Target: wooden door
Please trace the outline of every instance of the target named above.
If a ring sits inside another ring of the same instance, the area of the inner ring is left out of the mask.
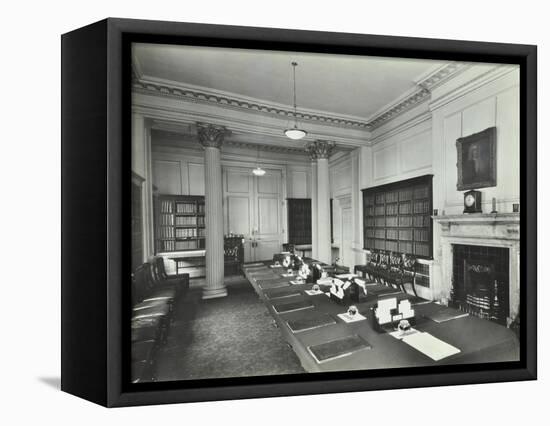
[[[273,259],[273,254],[277,253],[281,251],[282,240],[281,205],[282,199],[281,195],[282,175],[280,171],[271,170],[267,170],[264,176],[254,176],[254,185],[255,225],[253,237],[255,242],[254,247],[254,261],[261,261]]]
[[[249,262],[272,259],[274,253],[280,252],[282,241],[281,204],[282,175],[280,171],[270,170],[263,176],[259,177],[252,175],[249,168],[228,167],[223,169],[224,195],[224,232],[244,235],[245,242],[244,246],[245,262]]]

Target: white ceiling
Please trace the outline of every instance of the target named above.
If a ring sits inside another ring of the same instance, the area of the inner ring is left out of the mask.
[[[203,87],[278,104],[292,105],[292,60],[299,63],[296,71],[298,111],[303,108],[341,115],[353,116],[365,120],[372,117],[379,110],[415,87],[415,81],[421,76],[441,66],[442,62],[435,61],[356,56],[234,49],[206,47],[136,44],[133,51],[134,65],[142,76],[166,80]]]

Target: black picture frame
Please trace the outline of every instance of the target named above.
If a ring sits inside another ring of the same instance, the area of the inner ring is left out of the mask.
[[[537,378],[536,351],[537,324],[536,319],[537,206],[536,193],[537,46],[525,45],[259,28],[109,18],[63,35],[62,40],[62,303],[61,386],[64,391],[108,407],[152,404],[418,387],[525,380]],[[131,256],[130,247],[130,109],[130,46],[132,42],[153,42],[382,56],[515,64],[520,65],[520,170],[521,234],[520,361],[494,364],[476,364],[298,375],[134,384],[129,383],[128,306]]]
[[[490,127],[482,131],[456,140],[457,153],[457,190],[462,191],[472,189],[476,189],[497,186],[497,163],[496,159],[497,141],[497,127]]]

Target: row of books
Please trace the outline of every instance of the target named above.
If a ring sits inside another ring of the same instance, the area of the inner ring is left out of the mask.
[[[174,224],[174,216],[171,214],[161,213],[158,218],[159,222],[158,225],[163,226],[173,226]]]
[[[170,226],[159,226],[157,229],[158,234],[157,237],[158,238],[164,239],[169,238],[174,238],[174,228]]]
[[[387,227],[405,227],[428,228],[430,227],[431,220],[430,216],[426,215],[420,216],[398,216],[376,217],[367,217],[365,220],[365,225],[370,228],[374,227],[378,227],[382,228]]]
[[[182,241],[168,240],[162,241],[158,241],[159,247],[159,251],[174,251],[194,249],[198,249],[204,247],[200,245],[200,240],[190,240]]]
[[[189,238],[204,237],[205,235],[205,228],[177,228],[175,234],[176,238]]]
[[[413,240],[413,235],[415,241],[420,241],[424,242],[429,240],[429,230],[423,229],[384,229],[370,228],[366,230],[366,237],[369,238],[385,239],[394,240],[402,240],[409,241]]]
[[[173,204],[171,200],[162,200],[160,205],[160,209],[161,213],[173,213]]]
[[[365,197],[365,205],[371,205],[375,204],[380,205],[386,203],[394,203],[404,201],[408,201],[413,199],[417,200],[424,199],[429,197],[429,186],[425,185],[417,186],[417,187],[378,193],[369,195]]]
[[[429,200],[424,200],[420,201],[415,201],[414,206],[414,212],[415,214],[422,213],[429,213],[430,207],[430,205]]]
[[[428,200],[421,201],[414,201],[414,209],[413,208],[411,202],[388,204],[379,206],[369,207],[366,208],[366,217],[387,216],[408,215],[412,214],[414,210],[414,214],[429,214],[429,209],[430,205]]]
[[[192,226],[196,226],[197,224],[197,216],[177,216],[176,219],[176,225],[179,226],[188,226],[186,225]],[[202,218],[203,220],[203,225],[204,223],[204,218]]]
[[[197,213],[197,207],[196,203],[186,202],[177,202],[176,205],[176,213]]]

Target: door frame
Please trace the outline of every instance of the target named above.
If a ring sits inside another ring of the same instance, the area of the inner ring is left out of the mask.
[[[224,170],[228,168],[246,170],[250,172],[260,164],[262,168],[276,171],[281,173],[281,202],[281,217],[279,218],[280,222],[282,239],[282,243],[288,242],[288,218],[286,213],[287,211],[287,169],[286,165],[268,162],[260,162],[225,160],[222,159],[221,163],[222,169],[222,206],[224,218],[224,235],[228,233],[230,229],[226,229],[228,217],[228,208],[225,194],[224,179],[225,179]]]

